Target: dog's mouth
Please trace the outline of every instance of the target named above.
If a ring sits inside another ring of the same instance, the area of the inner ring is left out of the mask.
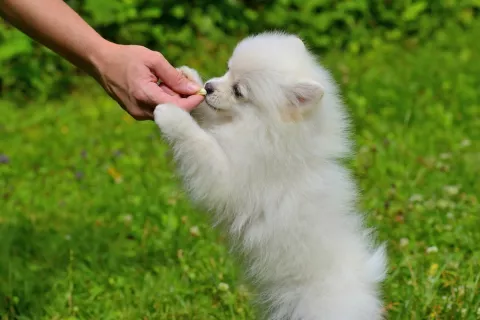
[[[216,107],[211,104],[205,99],[206,104],[212,109],[217,112],[221,112],[225,110],[223,109],[221,109]]]

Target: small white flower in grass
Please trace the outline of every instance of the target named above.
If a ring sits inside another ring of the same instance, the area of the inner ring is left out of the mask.
[[[221,282],[220,284],[219,282],[218,289],[223,292],[227,292],[229,289],[229,285],[227,283]]]
[[[443,153],[441,154],[440,155],[440,159],[444,160],[449,159],[453,156],[449,153]]]
[[[460,187],[458,186],[452,185],[448,185],[444,187],[445,194],[446,193],[451,196],[457,195],[459,193]]]
[[[193,237],[197,237],[200,236],[200,231],[198,226],[192,226],[189,231],[190,233]]]
[[[460,146],[463,147],[467,147],[471,145],[471,141],[469,139],[465,139],[461,141]]]
[[[399,242],[400,247],[404,247],[408,245],[409,243],[409,239],[407,238],[401,238]]]
[[[365,145],[364,145],[360,148],[359,152],[362,153],[368,153],[369,149],[369,147]]]
[[[414,194],[410,197],[409,201],[412,202],[419,202],[423,200],[423,196],[420,194]]]
[[[454,214],[452,212],[448,212],[446,216],[448,219],[454,219]]]
[[[430,199],[426,201],[425,204],[424,204],[427,209],[434,209],[436,204],[434,200]]]
[[[124,222],[129,223],[131,222],[133,218],[132,219],[132,215],[128,214],[123,217]]]
[[[237,288],[238,292],[248,292],[248,289],[246,285],[242,284],[240,284]]]
[[[435,246],[430,246],[432,247],[428,247],[426,250],[427,255],[428,254],[432,253],[436,253],[438,252],[438,248]]]
[[[237,291],[240,296],[247,297],[251,294],[250,293],[248,289],[245,285],[242,284],[237,287]]]
[[[436,202],[437,207],[441,209],[445,209],[449,207],[450,206],[450,202],[444,199],[441,199]]]
[[[440,161],[435,164],[435,168],[441,171],[446,172],[450,171],[450,166],[447,164],[443,162]]]

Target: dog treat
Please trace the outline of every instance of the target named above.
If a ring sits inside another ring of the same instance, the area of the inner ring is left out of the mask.
[[[203,88],[201,88],[197,93],[197,94],[205,96],[207,93],[205,89]]]

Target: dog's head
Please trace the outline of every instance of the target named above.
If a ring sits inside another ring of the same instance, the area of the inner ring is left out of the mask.
[[[205,101],[210,108],[220,114],[232,116],[248,113],[254,113],[258,116],[273,117],[281,121],[298,121],[302,119],[318,106],[325,92],[321,77],[321,73],[315,59],[309,52],[302,41],[296,36],[278,33],[266,33],[248,38],[239,43],[228,63],[228,71],[221,77],[212,79],[206,82],[205,87],[207,93]]]

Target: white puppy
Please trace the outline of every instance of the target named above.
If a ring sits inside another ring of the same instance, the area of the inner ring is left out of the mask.
[[[367,229],[363,226],[362,217],[355,208],[356,187],[349,174],[337,160],[348,154],[350,147],[347,131],[348,121],[334,82],[329,74],[308,51],[301,40],[295,36],[277,33],[265,33],[242,41],[236,48],[229,62],[227,74],[206,82],[207,95],[205,101],[192,115],[173,105],[158,105],[155,111],[155,121],[174,150],[174,156],[186,187],[193,199],[215,213],[216,221],[224,225],[231,239],[232,246],[243,259],[268,319],[277,320],[377,320],[382,318],[382,307],[378,287],[385,274],[384,248],[374,249]],[[201,82],[196,72],[183,66],[182,71],[191,78]]]

